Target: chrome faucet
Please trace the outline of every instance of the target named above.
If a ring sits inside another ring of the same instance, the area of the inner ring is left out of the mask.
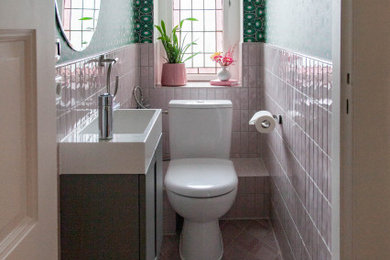
[[[112,95],[108,93],[104,93],[104,94],[99,95],[98,99],[99,111],[98,109],[99,121],[99,139],[105,140],[109,140],[112,139],[113,123],[113,95]]]
[[[114,95],[111,94],[111,73],[112,67],[119,59],[105,59],[102,55],[98,61],[100,66],[104,66],[103,63],[108,63],[107,77],[106,84],[106,93],[99,95],[98,100],[98,105],[99,127],[99,139],[104,140],[108,140],[112,139],[113,129],[113,100],[117,93],[119,84],[119,76],[116,76]]]

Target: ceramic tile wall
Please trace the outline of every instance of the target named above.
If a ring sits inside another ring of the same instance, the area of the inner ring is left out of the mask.
[[[270,217],[270,191],[269,187],[270,176],[264,165],[263,161],[259,158],[232,158],[233,163],[238,176],[238,187],[237,196],[231,208],[221,219],[266,219]]]
[[[330,143],[331,137],[332,94],[332,65],[326,62],[284,50],[271,45],[264,44],[264,99],[263,104],[265,109],[283,116],[283,124],[277,126],[276,130],[271,134],[263,136],[263,158],[266,166],[271,176],[271,190],[272,218],[277,236],[285,259],[331,259],[331,210],[332,206],[331,189],[331,167],[332,159]]]
[[[63,80],[60,95],[57,95],[56,103],[57,111],[57,140],[60,140],[69,134],[77,128],[82,126],[97,116],[97,105],[98,96],[105,91],[107,67],[99,67],[97,62],[91,61],[100,58],[96,56],[56,66],[56,74],[62,76]],[[119,76],[119,86],[118,93],[114,100],[114,104],[118,107],[125,108],[131,108],[136,106],[132,97],[132,91],[134,87],[139,84],[139,44],[131,44],[106,53],[107,57],[115,58],[119,58],[118,64],[113,65],[111,82],[112,86],[111,89],[114,90],[115,76]]]
[[[243,71],[242,87],[205,87],[201,88],[191,87],[154,87],[154,71],[153,67],[154,61],[154,55],[153,44],[144,43],[141,47],[141,66],[140,70],[141,80],[141,85],[153,108],[161,108],[167,111],[169,101],[173,99],[228,99],[232,101],[233,105],[233,125],[232,138],[231,157],[237,157],[252,158],[257,157],[261,154],[260,135],[256,132],[255,128],[248,125],[250,117],[261,107],[262,79],[262,75],[260,71],[261,58],[262,54],[261,49],[261,43],[242,43]],[[169,158],[168,115],[163,114],[163,126],[164,156]]]

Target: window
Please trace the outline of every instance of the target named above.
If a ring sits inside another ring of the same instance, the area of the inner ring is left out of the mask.
[[[186,43],[194,41],[198,44],[189,48],[185,57],[198,53],[195,57],[186,62],[187,72],[189,74],[217,74],[217,67],[215,62],[211,61],[210,56],[215,52],[223,49],[223,11],[222,0],[174,0],[173,9],[173,23],[174,25],[178,24],[180,20],[192,17],[197,19],[199,21],[185,23],[180,36],[181,40],[185,39]]]
[[[157,24],[162,18],[166,23],[168,28],[172,28],[173,26],[178,24],[180,20],[191,17],[199,20],[194,22],[186,21],[180,34],[180,39],[185,39],[186,43],[194,41],[198,44],[193,46],[187,51],[185,57],[198,53],[196,56],[186,62],[187,72],[187,76],[190,81],[207,81],[211,79],[215,79],[219,68],[216,63],[209,58],[215,51],[225,51],[234,45],[236,45],[234,58],[239,61],[239,44],[241,37],[241,24],[240,19],[241,1],[235,0],[160,0],[154,2],[158,4],[158,17],[155,21]],[[234,78],[239,78],[239,62],[235,66],[230,69]]]
[[[62,14],[63,24],[63,28],[66,36],[72,44],[77,49],[83,49],[88,46],[96,28],[97,18],[99,14],[100,6],[100,1],[92,0],[63,0],[63,10]]]

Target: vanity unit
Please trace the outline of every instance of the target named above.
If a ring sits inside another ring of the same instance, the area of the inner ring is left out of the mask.
[[[81,131],[64,139],[59,145],[60,163],[60,202],[61,260],[76,259],[127,259],[152,260],[158,257],[162,239],[162,190],[163,186],[162,165],[161,124],[161,110],[130,110],[118,110],[114,112],[114,130],[113,139],[108,141],[99,140],[97,118]]]

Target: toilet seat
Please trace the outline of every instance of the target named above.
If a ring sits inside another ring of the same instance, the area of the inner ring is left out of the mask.
[[[232,191],[237,187],[238,179],[232,162],[226,159],[192,158],[188,158],[184,159],[176,159],[171,161],[165,178],[165,185],[166,189],[177,194],[184,196],[196,198],[207,198],[219,196],[226,194]]]

